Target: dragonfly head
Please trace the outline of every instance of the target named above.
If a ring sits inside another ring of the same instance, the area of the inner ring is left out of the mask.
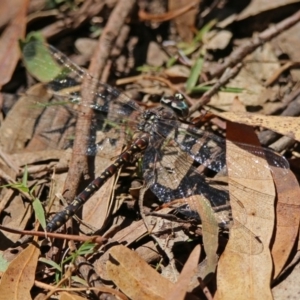
[[[179,93],[177,93],[173,96],[165,96],[161,98],[161,104],[170,107],[176,114],[180,119],[185,119],[188,117],[189,111],[188,106],[183,95]]]

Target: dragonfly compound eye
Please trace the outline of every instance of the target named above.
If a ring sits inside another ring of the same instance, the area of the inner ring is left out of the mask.
[[[177,93],[173,96],[168,96],[162,97],[161,102],[163,104],[171,108],[176,114],[180,119],[184,119],[188,117],[189,111],[188,106],[183,95],[179,93]]]

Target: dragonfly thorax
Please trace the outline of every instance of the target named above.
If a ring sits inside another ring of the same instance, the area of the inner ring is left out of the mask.
[[[154,128],[158,121],[159,118],[160,120],[159,112],[160,106],[159,108],[151,109],[147,110],[142,114],[141,119],[137,126],[138,130],[144,132],[149,133],[153,132]]]
[[[146,110],[142,115],[141,119],[137,126],[138,130],[149,133],[157,132],[157,127],[160,120],[164,120],[164,122],[169,121],[181,119],[185,119],[188,115],[188,107],[183,96],[178,93],[173,96],[168,96],[162,97],[161,102],[161,106],[151,109]]]

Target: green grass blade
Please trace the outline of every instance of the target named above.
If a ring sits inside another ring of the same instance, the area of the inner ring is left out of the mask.
[[[190,76],[189,77],[186,83],[186,88],[188,93],[190,93],[197,83],[198,81],[198,79],[201,73],[204,61],[203,57],[199,57],[196,61],[191,70]]]

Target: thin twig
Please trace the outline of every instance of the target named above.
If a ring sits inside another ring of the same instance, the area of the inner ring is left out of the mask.
[[[65,185],[65,189],[68,193],[64,196],[69,200],[74,198],[76,194],[82,174],[86,175],[88,172],[87,160],[83,161],[83,157],[75,153],[82,153],[83,149],[87,149],[87,143],[88,139],[85,137],[89,136],[93,115],[93,111],[88,104],[93,102],[93,93],[85,87],[88,83],[84,80],[82,87],[82,101],[83,105],[79,106],[82,110],[78,117],[76,128],[76,133],[73,151],[73,155]],[[128,1],[119,1],[114,9],[100,38],[91,61],[88,71],[94,78],[100,78],[112,51],[115,42],[128,16],[132,9],[135,2],[134,0]]]
[[[67,15],[62,15],[58,17],[60,17],[56,22],[52,23],[45,27],[41,31],[42,35],[47,39],[52,38],[57,35],[61,35],[65,32],[71,32],[79,28],[89,20],[90,20],[95,16],[99,15],[105,5],[105,1],[88,0],[83,2],[83,5],[77,10],[73,11]]]
[[[283,99],[282,102],[284,105],[288,104],[288,105],[284,111],[279,115],[281,116],[296,116],[300,114],[300,88],[298,88],[290,94]],[[266,130],[259,133],[258,136],[261,144],[266,146],[273,142],[278,138],[279,134],[273,131],[269,130]]]
[[[257,48],[262,45],[266,42],[277,36],[284,31],[296,24],[300,19],[300,11],[297,11],[296,13],[277,24],[273,26],[262,32],[256,37],[239,47],[233,51],[223,64],[219,65],[214,71],[208,72],[208,77],[212,78],[220,76],[228,67],[231,67],[242,61],[248,54],[253,52]]]
[[[41,231],[37,231],[21,230],[15,229],[0,225],[0,229],[3,231],[10,232],[10,233],[26,235],[41,237],[46,237],[50,238],[63,239],[81,242],[86,242],[88,241],[103,245],[107,242],[107,239],[103,237],[99,236],[83,236],[66,234],[52,233],[48,233]]]

